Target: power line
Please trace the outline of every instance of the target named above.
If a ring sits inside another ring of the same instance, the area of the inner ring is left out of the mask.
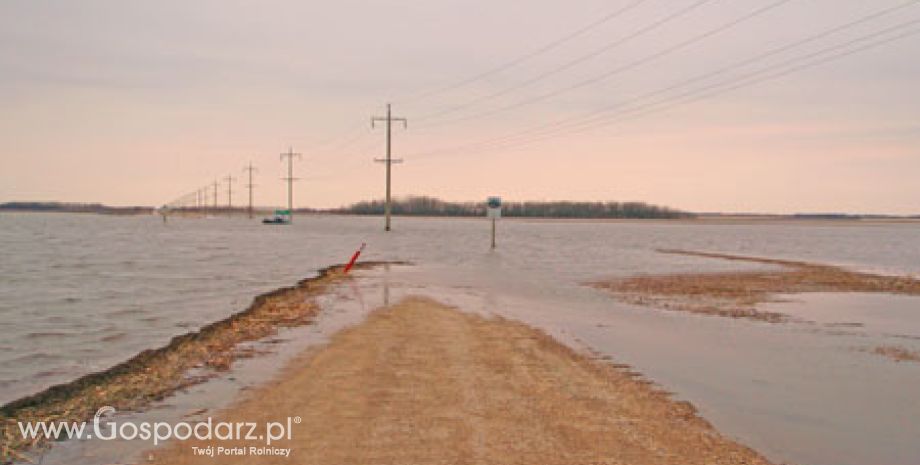
[[[853,39],[844,43],[825,48],[818,51],[790,59],[763,69],[660,100],[651,104],[641,105],[629,110],[613,122],[639,117],[684,105],[766,81],[780,78],[793,73],[833,61],[920,33],[920,29],[909,31],[837,53],[828,53],[879,37],[920,23],[919,19],[903,23]],[[447,154],[458,150],[495,149],[525,145],[566,134],[577,133],[611,124],[611,115],[604,118],[594,118],[594,121],[584,121],[574,127],[575,131],[556,130],[552,133],[543,133],[543,137],[533,138],[516,143],[507,136],[504,142],[497,139],[481,142],[477,148],[469,146],[430,152],[429,156],[435,154]],[[794,63],[804,61],[801,65]]]
[[[920,19],[908,21],[813,51],[739,74],[732,72],[837,34],[909,7],[916,6],[920,1],[912,0],[883,9],[857,19],[762,52],[728,65],[649,92],[642,93],[584,114],[546,123],[509,134],[451,148],[417,153],[412,155],[441,154],[462,151],[495,149],[527,145],[568,134],[575,134],[681,106],[781,77],[887,44],[920,33],[910,28],[920,23]],[[605,79],[663,57],[718,34],[791,1],[778,0],[698,35],[618,68],[551,92],[489,111],[443,122],[448,123],[477,118],[538,102]],[[388,103],[386,117],[372,117],[371,122],[386,121],[386,158],[375,160],[386,164],[386,230],[390,231],[391,199],[391,165],[403,161],[392,157],[392,121],[406,123],[406,118],[393,118]],[[516,85],[476,99],[464,106],[508,93],[575,66],[579,61],[600,52],[596,50]],[[369,135],[361,126],[323,142],[333,152],[355,145]],[[210,185],[184,196],[180,197],[165,205],[182,207],[186,202],[207,209]],[[292,217],[293,206],[292,193],[292,158],[299,155],[290,150],[280,156],[288,160],[288,189],[288,208]],[[249,214],[252,218],[252,163],[249,163]],[[232,176],[227,176],[228,192],[228,205],[232,211]],[[213,183],[214,209],[218,206],[218,180]],[[689,6],[695,8],[711,0],[699,0]],[[685,8],[668,17],[689,11]],[[633,8],[644,0],[632,3]],[[726,78],[711,81],[721,75]],[[431,119],[438,114],[425,116]]]
[[[699,0],[688,6],[670,14],[621,38],[607,44],[601,47],[542,73],[521,83],[476,98],[468,102],[439,111],[418,117],[417,120],[423,121],[456,112],[482,102],[490,100],[531,85],[544,79],[562,72],[622,45],[632,40],[655,30],[697,9],[712,0]]]
[[[717,70],[700,75],[670,86],[632,98],[624,102],[620,102],[591,112],[588,116],[607,112],[624,104],[642,100],[672,91],[696,82],[702,81],[732,71],[793,49],[819,40],[903,9],[920,3],[918,0],[912,0],[873,13],[818,33],[766,51]],[[880,34],[891,32],[892,28],[887,28],[850,41],[823,49],[814,53],[818,54],[823,53],[842,47],[849,46],[856,42],[869,38],[873,38]],[[773,65],[765,69],[777,67],[794,60],[799,60],[803,58],[800,57]],[[895,29],[911,25],[912,21],[893,27]],[[569,121],[585,118],[585,117],[568,118]],[[804,55],[805,58],[809,57],[815,54]]]
[[[721,74],[796,48],[879,18],[917,4],[919,0],[911,0],[906,2],[883,9],[849,22],[779,47],[774,48],[723,68],[703,74],[671,86],[630,99],[631,101],[643,99],[662,93]],[[595,114],[607,111],[611,107],[606,107],[589,113]],[[557,122],[541,126],[541,128],[561,124]],[[582,117],[574,117],[567,120],[574,120]]]
[[[326,152],[334,152],[341,151],[370,136],[370,132],[365,129],[365,122],[361,126],[363,130],[344,140],[340,143],[336,144],[328,149],[324,150]]]
[[[339,145],[337,144],[340,140],[344,140],[347,142],[353,135],[357,134],[359,137],[364,135],[361,130],[365,128],[364,123],[362,122],[350,126],[340,134],[326,139],[311,146],[310,151],[316,151],[328,145]]]
[[[627,110],[626,114],[615,120],[621,120],[623,116],[634,117],[661,111],[690,103],[769,80],[779,78],[800,70],[809,68],[832,61],[915,34],[920,31],[910,31],[848,50],[846,48],[864,42],[919,24],[920,19],[903,23],[807,54],[789,59],[765,68],[665,98],[655,102]],[[608,124],[614,114],[592,118],[574,126],[574,133],[578,133]]]
[[[636,0],[626,6],[618,9],[538,49],[494,68],[470,77],[461,81],[442,88],[424,92],[403,99],[403,103],[420,100],[436,94],[459,88],[510,68],[527,60],[549,51],[590,31],[622,15],[646,2],[648,0]],[[365,132],[359,131],[366,126],[359,124],[346,130],[343,134],[321,141],[311,148],[312,151],[317,151],[323,147],[345,139],[344,143],[336,144],[337,150],[346,147],[366,136]],[[355,133],[356,137],[348,137]]]
[[[357,166],[367,161],[359,157],[354,157],[343,163],[339,163],[332,169],[322,173],[308,177],[307,179],[314,180],[335,178],[340,173],[344,171],[348,171]],[[348,155],[363,155],[377,144],[377,140],[369,139],[365,143],[347,151]],[[339,154],[345,154],[344,152]]]
[[[639,59],[614,69],[578,82],[537,96],[524,99],[504,106],[462,117],[445,120],[434,124],[430,124],[424,127],[431,127],[486,117],[534,104],[601,81],[630,70],[671,54],[677,51],[721,33],[787,3],[792,0],[779,0],[764,6],[715,28],[681,42],[648,56]]]
[[[455,149],[443,149],[412,154],[418,156],[427,154],[458,150],[474,149],[484,145],[506,142],[508,140],[534,134],[538,135],[545,130],[574,123],[578,124],[596,115],[608,112],[628,104],[640,101],[685,87],[691,84],[711,78],[819,40],[900,10],[917,4],[919,0],[913,0],[891,7],[887,8],[838,26],[769,50],[714,71],[704,73],[682,81],[605,107],[591,112],[586,115],[580,115],[553,122],[543,124],[524,130],[501,136],[491,138],[470,144],[465,144]],[[767,70],[783,65],[781,64],[767,68]],[[822,53],[829,50],[823,48]],[[843,44],[849,45],[853,41]],[[830,48],[841,47],[839,45]]]
[[[777,79],[801,70],[810,68],[836,60],[918,34],[920,30],[911,30],[848,50],[815,59],[811,61],[751,79],[743,82],[733,83],[729,86],[718,88],[721,84],[710,86],[680,95],[676,101],[667,101],[658,103],[668,103],[668,105],[652,109],[656,112],[701,100],[742,88],[749,87],[756,84],[770,80]],[[920,20],[914,20],[882,32],[889,33],[896,29],[901,29],[907,26],[920,24]],[[872,34],[871,37],[865,37],[852,42],[863,41],[876,37],[883,34]],[[643,112],[636,115],[641,116],[650,112]]]
[[[570,41],[612,20],[641,5],[647,0],[636,0],[625,7],[615,10],[597,20],[548,43],[537,49],[490,69],[445,86],[411,95],[402,99],[398,99],[395,103],[407,104],[439,94],[451,91],[468,85],[516,66],[528,60],[550,51],[565,43]]]

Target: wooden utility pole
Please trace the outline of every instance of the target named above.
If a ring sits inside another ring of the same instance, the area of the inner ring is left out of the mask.
[[[201,204],[200,215],[206,215],[209,209],[208,206],[208,202],[209,186],[205,185],[201,190],[202,193],[201,198]]]
[[[252,179],[253,172],[258,170],[252,166],[252,162],[249,162],[248,166],[243,168],[243,172],[244,171],[248,172],[248,183],[245,185],[248,189],[249,198],[248,207],[248,218],[251,219],[253,218],[253,189],[254,185]]]
[[[216,213],[218,206],[218,182],[215,178],[215,180],[213,184],[213,206],[216,215]]]
[[[295,156],[302,159],[301,154],[293,152],[292,147],[289,147],[289,152],[281,154],[281,159],[288,158],[288,176],[281,179],[288,180],[288,219],[292,224],[293,212],[293,198],[292,189],[293,181],[297,179],[293,177],[293,159]]]
[[[227,175],[224,179],[227,183],[228,207],[228,216],[232,216],[232,183],[236,180],[231,175]]]
[[[385,163],[386,167],[386,186],[385,209],[385,231],[390,231],[391,227],[391,165],[394,163],[402,163],[401,159],[394,160],[391,153],[392,145],[392,121],[401,121],[406,129],[407,127],[407,122],[406,118],[394,118],[391,114],[391,105],[388,103],[385,117],[371,117],[371,125],[373,129],[375,121],[386,121],[386,158],[382,159],[375,159],[375,161]]]

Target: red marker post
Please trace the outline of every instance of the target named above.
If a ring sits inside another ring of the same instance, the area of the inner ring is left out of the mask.
[[[353,255],[348,263],[344,269],[343,274],[347,274],[353,266],[363,250],[365,249],[366,243],[362,243],[360,247]]]

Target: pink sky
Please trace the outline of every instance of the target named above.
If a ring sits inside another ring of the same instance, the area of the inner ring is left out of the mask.
[[[792,0],[696,44],[599,81],[536,103],[490,115],[484,113],[552,92],[646,58],[775,2],[771,0],[713,0],[659,28],[531,84],[491,99],[475,100],[526,82],[695,3],[689,0],[649,0],[561,45],[476,82],[414,101],[405,97],[452,84],[533,51],[635,1],[462,1],[222,2],[163,1],[144,4],[104,1],[61,3],[6,1],[0,9],[0,200],[52,200],[159,205],[230,174],[240,179],[249,160],[257,166],[256,203],[279,206],[286,201],[279,153],[291,146],[305,157],[295,165],[295,206],[330,207],[383,196],[383,167],[370,161],[383,155],[383,130],[369,128],[369,116],[382,114],[384,102],[394,101],[394,114],[409,118],[409,128],[394,130],[395,155],[406,160],[394,168],[394,195],[431,195],[450,200],[479,200],[494,194],[508,199],[639,200],[695,211],[920,213],[920,60],[920,33],[793,74],[637,118],[522,145],[483,150],[474,143],[597,110],[753,57],[760,53],[904,3],[900,1]],[[920,6],[911,6],[739,70],[738,75],[839,44],[920,18]],[[425,119],[459,105],[462,110]],[[458,146],[466,150],[431,153]]]

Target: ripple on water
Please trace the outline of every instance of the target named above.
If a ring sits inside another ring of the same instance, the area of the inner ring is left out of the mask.
[[[39,371],[33,376],[37,379],[57,378],[61,376],[73,373],[73,370],[68,370],[62,367],[58,368]]]
[[[64,360],[64,357],[58,354],[43,352],[31,352],[22,354],[10,359],[8,363],[15,364],[41,363],[54,362]]]
[[[65,337],[69,338],[74,336],[75,334],[70,332],[62,331],[34,331],[25,333],[23,337],[28,340],[58,338]]]
[[[111,311],[104,314],[110,316],[125,316],[140,315],[148,312],[142,307],[130,307],[128,308],[122,308]]]
[[[98,341],[107,343],[120,341],[126,339],[128,336],[128,334],[124,332],[117,332],[112,334],[106,335],[98,339],[100,340]]]
[[[56,324],[61,323],[73,323],[75,319],[71,316],[67,315],[50,315],[42,320],[43,322],[48,323],[52,323]]]

